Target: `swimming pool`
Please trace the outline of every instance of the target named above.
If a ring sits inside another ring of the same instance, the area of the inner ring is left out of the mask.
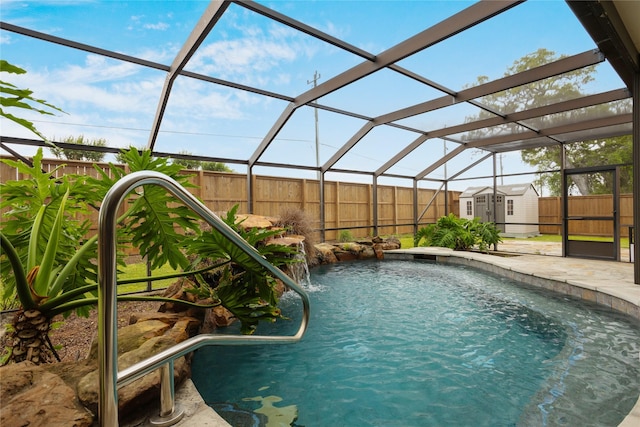
[[[636,403],[640,392],[639,321],[596,305],[525,286],[469,268],[409,261],[373,261],[322,266],[313,270],[310,290],[312,317],[308,331],[301,343],[289,346],[213,347],[198,350],[193,362],[193,380],[204,399],[224,416],[244,416],[244,425],[257,425],[260,416],[264,425],[288,425],[297,413],[295,425],[312,426],[569,425],[617,425]],[[289,333],[298,326],[296,320],[261,327],[262,333]],[[296,296],[286,294],[281,305],[285,314],[294,317],[300,312]]]

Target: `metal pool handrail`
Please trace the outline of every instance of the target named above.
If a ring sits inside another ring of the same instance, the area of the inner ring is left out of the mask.
[[[173,363],[175,359],[206,345],[241,345],[293,343],[299,341],[305,333],[309,319],[309,300],[305,291],[282,271],[270,263],[254,248],[196,198],[173,179],[163,174],[152,171],[140,171],[128,175],[119,180],[106,194],[99,212],[98,235],[98,335],[99,390],[98,417],[100,426],[109,427],[118,425],[118,400],[117,389],[156,369],[161,368],[161,401],[160,416],[152,420],[153,425],[170,425],[176,423],[182,416],[182,412],[176,409],[174,399],[173,374]],[[193,337],[119,372],[117,365],[117,302],[116,279],[116,222],[117,212],[126,195],[135,188],[142,185],[158,185],[163,187],[183,202],[203,219],[290,288],[300,295],[303,303],[303,316],[298,330],[294,336],[248,336],[203,334]]]

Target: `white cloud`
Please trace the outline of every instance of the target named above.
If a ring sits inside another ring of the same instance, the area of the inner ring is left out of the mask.
[[[217,90],[219,89],[213,85],[184,78],[178,80],[171,95],[167,111],[174,116],[179,116],[188,117],[195,120],[205,120],[209,118],[236,119],[243,118],[245,107],[254,103],[259,102],[259,97],[255,96],[244,96],[244,91]]]
[[[246,39],[226,40],[210,44],[201,48],[189,63],[189,67],[203,73],[228,78],[234,77],[232,80],[250,83],[258,78],[258,73],[265,76],[273,69],[285,63],[290,63],[296,59],[296,51],[289,45],[272,41],[257,39]]]
[[[168,23],[160,22],[153,24],[145,24],[144,23],[143,28],[147,29],[163,31],[167,30],[170,26]]]
[[[173,44],[167,44],[167,45],[150,48],[144,48],[134,55],[140,58],[151,61],[161,63],[170,64],[174,59],[181,46]]]

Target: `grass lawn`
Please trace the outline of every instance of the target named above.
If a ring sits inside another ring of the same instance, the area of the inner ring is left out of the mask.
[[[142,263],[128,264],[124,270],[117,277],[118,281],[125,279],[130,279],[143,277],[147,277],[146,263]],[[148,282],[137,283],[122,285],[118,285],[118,294],[147,291]],[[178,279],[172,278],[174,279],[169,279],[154,281],[152,283],[152,289],[154,290],[166,288],[175,282]],[[152,275],[156,276],[174,273],[177,272],[168,263],[159,269],[152,271]]]
[[[145,263],[128,264],[119,275],[118,273],[118,280],[138,278],[147,276]],[[147,282],[140,282],[131,284],[119,285],[117,289],[117,294],[123,294],[137,292],[147,292]],[[152,282],[152,290],[157,290],[166,288],[175,282],[177,279],[167,279]],[[18,307],[17,300],[12,300],[0,301],[0,310],[8,310]],[[159,269],[152,272],[153,275],[161,275],[174,273],[176,271],[167,264]],[[0,279],[0,296],[4,291],[4,287],[2,282]]]
[[[562,243],[562,236],[546,234],[528,238],[518,238],[502,237],[503,241],[510,240],[538,241],[541,242],[555,242]],[[570,235],[568,239],[573,240],[602,241],[607,241],[611,242],[612,238],[592,236],[578,236]],[[402,248],[410,248],[414,247],[413,239],[413,235],[404,235],[399,237]],[[628,248],[629,244],[629,238],[624,237],[619,240],[622,248]]]
[[[562,236],[558,235],[549,235],[543,235],[527,238],[515,238],[503,237],[502,240],[523,240],[530,241],[551,242],[555,242],[562,243]],[[569,240],[593,241],[612,242],[614,238],[606,237],[592,236],[570,235]],[[625,237],[620,239],[620,243],[621,247],[628,247],[629,243],[629,239]]]
[[[401,244],[401,248],[411,248],[415,246],[414,243],[414,236],[412,235],[406,235],[402,236],[399,236],[399,237]]]

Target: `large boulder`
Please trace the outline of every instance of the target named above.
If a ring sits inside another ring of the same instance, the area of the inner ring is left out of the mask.
[[[163,322],[155,320],[139,322],[121,329],[128,330],[126,334],[119,334],[118,347],[131,345],[126,341],[134,339],[129,331],[140,330],[147,338],[140,344],[128,351],[122,353],[118,358],[118,371],[127,368],[179,343],[189,338],[189,331],[192,327],[194,322],[200,322],[195,319],[186,317],[179,320],[170,328],[162,328],[158,323],[167,325]],[[158,370],[118,389],[118,405],[121,416],[126,416],[140,406],[159,398],[160,388],[160,376]],[[98,395],[98,371],[92,371],[79,380],[77,387],[78,398],[84,406],[95,412],[97,411]],[[190,373],[189,365],[183,356],[174,362],[174,378],[177,384],[185,379]],[[158,331],[164,329],[164,333],[151,336],[150,331]],[[144,327],[147,323],[153,324],[150,328]]]
[[[315,245],[316,253],[316,258],[315,260],[317,264],[329,264],[337,262],[370,259],[383,259],[385,250],[399,249],[401,246],[400,239],[393,237],[385,238],[375,237],[371,239],[361,239],[351,242],[323,243]]]
[[[2,369],[2,378],[0,392],[0,402],[2,402],[2,410],[0,414],[0,426],[27,426],[31,427],[60,426],[87,427],[91,426],[93,422],[93,415],[79,403],[74,389],[68,385],[58,376],[44,369],[29,362],[25,362],[7,366]]]
[[[331,264],[339,261],[338,260],[334,252],[336,248],[335,246],[328,243],[321,243],[315,245],[317,261],[317,264]]]
[[[275,218],[258,215],[246,214],[236,214],[236,223],[238,223],[238,226],[244,229],[260,228],[261,229],[271,229],[274,225],[277,220]]]

